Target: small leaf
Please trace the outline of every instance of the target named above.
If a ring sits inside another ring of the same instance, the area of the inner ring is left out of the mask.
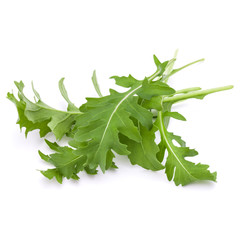
[[[162,110],[162,96],[155,96],[153,97],[149,100],[145,100],[142,102],[142,106],[148,109],[154,109],[160,111]]]
[[[139,89],[138,94],[141,98],[148,100],[151,100],[152,98],[152,97],[168,95],[171,95],[175,93],[175,90],[167,85],[168,84],[163,83],[159,81],[152,82],[148,82],[147,78],[143,80],[142,87]]]
[[[68,108],[67,110],[69,111],[78,112],[79,110],[70,100],[68,96],[68,94],[64,84],[64,78],[61,78],[59,81],[59,89],[61,93],[61,94],[65,100],[66,100],[68,104]]]
[[[47,162],[49,162],[50,158],[49,156],[44,154],[39,150],[38,152],[40,157],[42,157],[40,158]]]
[[[158,75],[159,77],[163,75],[166,70],[166,69],[169,65],[172,60],[163,62],[163,63],[160,62],[158,58],[154,55],[153,54],[154,61],[158,71],[157,77]]]
[[[92,82],[97,93],[99,97],[102,97],[103,96],[100,90],[96,75],[96,71],[94,70],[92,77]]]
[[[114,79],[116,84],[120,86],[128,88],[133,86],[133,85],[138,83],[139,81],[135,79],[135,78],[130,75],[128,77],[122,76],[123,77],[114,76],[110,77],[110,79]]]
[[[83,170],[86,165],[86,157],[76,154],[76,150],[66,146],[62,147],[60,146],[55,142],[53,143],[47,140],[45,140],[47,144],[52,150],[56,151],[56,153],[51,154],[48,156],[40,152],[39,153],[39,154],[42,159],[51,163],[56,167],[57,172],[68,179],[72,178],[76,179],[76,174]]]
[[[156,64],[157,69],[161,70],[161,68],[162,64],[156,56],[157,55],[153,55],[155,66]]]
[[[166,116],[174,118],[178,120],[186,121],[186,118],[184,116],[177,112],[171,112],[167,111],[165,112],[164,113],[164,118]]]
[[[33,89],[34,94],[38,100],[41,100],[41,98],[39,94],[35,89],[33,83],[34,82],[31,82],[32,86],[32,91]]]
[[[185,142],[184,142],[179,138],[173,137],[175,136],[167,131],[164,125],[163,114],[159,112],[159,117],[155,123],[158,127],[160,131],[161,135],[162,143],[160,144],[164,144],[168,152],[168,155],[165,166],[166,170],[165,171],[170,182],[173,179],[176,185],[186,185],[193,182],[201,180],[207,180],[216,181],[216,172],[212,173],[208,170],[209,166],[200,163],[196,164],[186,160],[185,157],[190,157],[194,156],[198,154],[194,149],[190,149],[187,147],[185,147]],[[172,141],[177,139],[180,144],[184,146],[176,147]]]
[[[68,98],[66,90],[63,84],[63,79],[61,79],[59,84],[61,91],[64,97],[69,103],[68,110],[72,111],[60,111],[53,108],[44,103],[40,98],[40,96],[33,87],[35,95],[39,100],[35,103],[31,101],[25,96],[23,92],[24,85],[21,80],[21,82],[14,82],[19,91],[18,94],[19,100],[15,98],[14,94],[8,93],[7,98],[13,102],[16,106],[18,111],[19,119],[17,123],[20,125],[20,128],[25,127],[26,129],[25,133],[27,137],[28,132],[36,129],[40,129],[40,135],[41,137],[45,136],[48,132],[53,132],[57,139],[61,139],[64,135],[70,131],[73,125],[76,120],[77,116],[81,114],[78,108],[73,105]]]
[[[164,79],[165,83],[167,79],[171,76],[184,69],[196,63],[204,61],[206,59],[201,59],[197,60],[188,64],[185,65],[177,69],[173,69],[169,74],[164,77]]]
[[[136,142],[122,135],[121,136],[120,138],[122,143],[126,144],[127,148],[130,153],[128,156],[132,164],[134,165],[136,164],[146,169],[156,171],[163,169],[164,167],[157,158],[156,155],[157,154],[159,149],[158,148],[157,144],[155,142],[155,135],[153,131],[149,131],[144,127],[139,124],[140,132],[142,139],[140,142]]]
[[[8,99],[14,103],[17,109],[18,115],[17,125],[18,123],[20,127],[21,130],[24,126],[26,128],[25,131],[25,135],[27,138],[28,133],[31,131],[38,129],[40,130],[39,135],[40,133],[40,137],[44,137],[47,133],[51,132],[51,130],[48,126],[48,124],[50,120],[47,120],[39,122],[35,122],[35,123],[31,121],[26,117],[25,112],[26,107],[26,103],[23,101],[22,100],[18,101],[13,94],[9,93],[8,92],[7,97]]]
[[[174,55],[173,59],[170,60],[167,65],[164,72],[164,75],[169,75],[172,71],[178,54],[178,49],[177,49],[174,54]],[[164,81],[167,82],[167,79]]]
[[[62,176],[57,169],[49,169],[45,171],[40,171],[42,174],[50,180],[54,178],[55,177],[57,181],[61,184],[62,184]]]

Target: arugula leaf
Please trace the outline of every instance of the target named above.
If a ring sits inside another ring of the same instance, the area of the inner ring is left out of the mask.
[[[127,76],[129,77],[124,76],[118,77],[120,76],[114,76],[110,77],[110,79],[114,79],[116,84],[117,85],[127,88],[129,88],[133,86],[135,84],[139,82],[139,81],[135,79],[132,75]]]
[[[177,112],[173,112],[165,111],[164,114],[164,118],[165,116],[174,118],[179,120],[186,121],[186,118],[184,116]]]
[[[23,101],[18,101],[12,93],[8,93],[7,96],[7,98],[15,104],[17,109],[18,115],[17,125],[18,123],[19,125],[21,130],[24,126],[26,128],[25,133],[26,138],[29,132],[34,130],[39,129],[40,131],[39,130],[40,137],[44,137],[47,133],[51,132],[51,130],[48,126],[49,120],[34,123],[31,121],[29,121],[25,114],[26,103]]]
[[[185,65],[179,68],[175,69],[173,69],[173,66],[174,62],[173,60],[171,64],[168,65],[170,66],[166,66],[167,72],[166,70],[166,74],[163,75],[162,80],[162,81],[166,83],[171,76],[184,69],[190,66],[199,62],[201,62],[205,60],[206,59],[201,59],[197,60],[188,64]]]
[[[112,157],[108,159],[107,155],[111,149],[112,150],[121,155],[128,155],[131,153],[127,150],[127,146],[123,144],[119,141],[119,132],[135,142],[140,142],[141,138],[138,129],[134,124],[131,117],[137,119],[142,125],[148,129],[152,128],[152,113],[146,109],[139,105],[137,95],[141,96],[141,98],[150,99],[154,96],[159,95],[166,95],[173,94],[175,91],[165,84],[159,83],[149,83],[146,78],[145,80],[141,81],[136,80],[134,84],[131,83],[131,88],[126,92],[120,93],[110,89],[110,95],[102,98],[88,98],[86,103],[80,109],[83,113],[77,120],[76,125],[79,126],[75,135],[74,136],[74,146],[77,146],[76,142],[82,143],[87,142],[86,147],[78,147],[79,154],[87,156],[89,167],[94,168],[99,165],[102,171],[105,173],[107,161],[112,162]],[[132,82],[132,78],[131,78],[125,82]]]
[[[40,137],[44,137],[48,132],[53,132],[57,139],[62,139],[63,135],[67,133],[71,130],[72,126],[76,119],[81,113],[77,107],[69,100],[66,90],[63,84],[63,78],[59,82],[59,87],[62,95],[68,103],[68,111],[63,111],[57,110],[51,107],[46,104],[41,100],[40,96],[34,88],[33,89],[35,96],[38,99],[35,103],[29,100],[23,93],[24,85],[22,81],[18,82],[15,82],[15,84],[18,89],[18,94],[19,100],[12,94],[8,92],[7,98],[13,102],[16,106],[18,111],[19,117],[18,123],[20,126],[20,128],[24,127],[26,128],[25,132],[26,136],[31,131],[36,129],[40,129]]]
[[[55,177],[57,181],[61,184],[62,184],[63,178],[61,173],[55,168],[53,169],[49,169],[45,171],[40,171],[42,174],[50,180],[54,178]]]
[[[173,69],[176,59],[177,51],[174,58],[168,61],[162,62],[154,55],[154,62],[157,68],[156,72],[142,80],[137,80],[131,74],[127,77],[112,76],[117,85],[127,88],[126,92],[121,93],[111,89],[108,96],[102,96],[97,80],[95,71],[93,72],[92,81],[99,98],[86,98],[87,102],[78,109],[70,100],[64,84],[64,77],[59,82],[59,90],[68,104],[67,111],[56,110],[43,102],[32,84],[35,102],[30,101],[23,93],[24,85],[22,81],[14,83],[18,89],[18,100],[13,93],[7,93],[7,98],[16,105],[19,118],[17,122],[21,129],[25,127],[25,136],[32,130],[39,129],[40,137],[44,137],[48,132],[53,132],[57,140],[61,139],[65,134],[70,137],[69,146],[61,146],[57,143],[45,140],[49,147],[54,153],[46,155],[39,151],[40,158],[56,167],[40,172],[49,179],[55,178],[61,184],[64,178],[78,180],[80,171],[84,171],[89,174],[97,174],[99,165],[103,173],[109,169],[117,167],[113,160],[115,153],[127,155],[133,165],[138,165],[146,169],[154,171],[165,169],[166,174],[169,181],[173,180],[176,185],[185,185],[200,180],[207,180],[216,181],[216,172],[212,173],[208,170],[209,166],[200,163],[196,164],[185,159],[199,154],[193,149],[188,148],[182,138],[167,131],[168,126],[171,118],[186,121],[185,117],[177,112],[172,111],[173,104],[192,98],[203,99],[206,95],[216,92],[230,89],[234,86],[227,86],[204,90],[198,87],[188,88],[176,91],[166,84],[168,80],[172,75],[189,66],[203,60],[198,60],[177,69]],[[158,145],[154,142],[158,130],[162,139]],[[168,154],[165,164],[163,161],[167,150]],[[179,147],[173,143],[177,142]]]
[[[66,109],[70,112],[73,112],[73,115],[76,111],[78,114],[79,110],[70,100],[68,96],[68,95],[67,91],[63,82],[64,82],[64,78],[61,78],[59,81],[59,89],[61,93],[61,94],[68,104],[68,108]],[[39,100],[41,100],[40,97]]]
[[[175,61],[174,59],[169,61],[164,61],[166,62],[161,63],[157,57],[156,56],[156,55],[153,56],[155,64],[159,72],[159,76],[163,76],[162,75],[165,71],[166,68],[169,64],[170,63],[173,61]]]
[[[185,157],[190,157],[194,156],[198,154],[196,150],[185,147],[185,143],[178,137],[167,131],[164,125],[164,114],[160,111],[159,117],[155,123],[159,130],[161,135],[162,140],[162,144],[164,144],[168,152],[167,160],[165,166],[166,170],[165,171],[170,182],[173,179],[176,185],[182,184],[183,186],[198,180],[207,180],[216,181],[216,172],[212,173],[208,170],[209,166],[201,164],[200,163],[196,164],[186,160]],[[181,145],[180,147],[175,146],[172,141],[178,139]]]
[[[97,79],[96,75],[96,71],[94,70],[92,78],[92,82],[97,93],[99,97],[102,97],[103,96],[100,90],[100,89]]]
[[[59,174],[69,179],[73,177],[76,178],[76,174],[80,171],[82,171],[86,165],[86,157],[81,155],[76,154],[76,150],[66,146],[62,147],[61,147],[55,142],[53,143],[47,140],[45,140],[45,141],[50,148],[56,152],[57,153],[50,154],[49,156],[43,154],[40,150],[39,153],[40,157],[44,160],[54,165]]]
[[[45,141],[49,147],[51,149],[55,151],[55,153],[48,155],[43,154],[40,150],[39,153],[40,157],[45,161],[54,165],[56,167],[53,169],[49,169],[45,171],[41,171],[42,174],[51,180],[54,176],[58,182],[62,183],[63,178],[65,177],[68,179],[80,180],[77,174],[81,171],[85,170],[86,173],[93,175],[93,174],[97,174],[97,170],[95,169],[90,169],[86,161],[86,157],[78,154],[76,150],[72,148],[65,146],[60,146],[55,142],[53,143],[47,140],[45,140]],[[113,168],[117,168],[115,164],[113,162],[112,166],[107,167],[109,168],[111,167]]]
[[[163,99],[164,104],[165,103],[169,103],[173,104],[178,102],[193,98],[199,99],[203,99],[206,96],[210,94],[218,92],[232,89],[233,87],[232,85],[228,85],[228,86],[219,87],[210,89],[202,90],[191,91],[183,94],[179,94],[172,96],[168,96]],[[178,90],[177,92],[179,92]]]
[[[150,76],[146,78],[144,78],[148,80],[148,82],[151,82],[158,77],[157,81],[162,80],[163,77],[164,79],[164,75],[165,71],[169,70],[169,67],[174,65],[172,65],[175,60],[176,59],[172,59],[168,61],[166,61],[162,63],[159,60],[155,55],[153,55],[155,66],[156,64],[157,70],[157,71]],[[110,77],[116,80],[115,81],[116,85],[117,85],[128,88],[131,87],[138,82],[140,81],[138,80],[137,80],[131,75],[127,76],[129,77],[121,76],[123,77],[115,76]]]
[[[142,126],[138,122],[139,126],[138,127],[140,131],[141,137],[141,141],[139,142],[134,141],[130,139],[123,135],[120,136],[121,142],[127,145],[127,148],[130,153],[128,156],[130,160],[130,162],[134,165],[136,164],[146,169],[156,171],[163,169],[164,169],[164,167],[161,163],[156,156],[159,150],[159,149],[155,141],[155,134],[153,130],[149,130]]]

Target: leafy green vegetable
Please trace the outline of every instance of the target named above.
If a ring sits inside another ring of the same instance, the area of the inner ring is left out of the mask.
[[[49,156],[44,154],[40,151],[39,152],[40,157],[44,160],[54,165],[59,173],[69,179],[76,175],[78,172],[84,169],[84,165],[86,161],[85,157],[81,155],[79,155],[71,148],[66,146],[62,147],[59,146],[56,142],[54,143],[51,142],[46,140],[47,145],[53,150],[57,152]]]
[[[209,180],[216,181],[216,172],[210,173],[208,169],[208,165],[199,164],[195,165],[195,164],[191,162],[186,160],[185,157],[190,157],[195,156],[199,153],[193,149],[189,149],[181,139],[173,134],[168,132],[165,127],[163,119],[165,114],[160,112],[159,117],[155,123],[159,130],[161,135],[162,143],[168,151],[168,155],[167,160],[165,166],[166,170],[165,171],[167,175],[169,182],[174,176],[174,181],[176,185],[180,184],[184,185],[188,184],[197,180]],[[175,140],[180,144],[180,147],[175,146],[172,141]],[[176,115],[169,115],[169,114],[165,116],[170,116],[172,117]],[[183,118],[179,119],[181,118],[178,119],[183,120]]]
[[[210,173],[208,165],[191,162],[185,157],[192,157],[198,154],[196,150],[188,148],[180,136],[170,133],[167,129],[171,118],[186,121],[185,117],[179,113],[171,110],[174,104],[191,98],[202,99],[209,94],[230,89],[234,86],[227,86],[204,90],[198,87],[193,87],[176,91],[166,84],[172,75],[193,64],[203,61],[203,59],[198,60],[177,69],[173,69],[177,54],[176,52],[174,58],[168,61],[162,62],[154,55],[154,62],[157,69],[152,75],[141,80],[136,79],[131,75],[127,76],[112,76],[116,84],[128,89],[121,93],[111,89],[109,95],[103,96],[99,87],[95,71],[93,72],[92,81],[99,98],[86,98],[87,102],[77,108],[71,101],[65,88],[63,77],[59,82],[59,89],[68,106],[66,111],[61,111],[53,108],[43,102],[38,92],[32,87],[35,97],[35,102],[30,101],[23,93],[24,85],[22,81],[14,83],[18,89],[18,100],[13,93],[8,93],[7,98],[16,105],[19,118],[17,122],[22,130],[24,126],[26,137],[29,131],[39,129],[40,137],[44,137],[47,133],[52,132],[58,141],[65,135],[71,138],[68,146],[61,146],[56,142],[51,142],[45,139],[46,143],[54,153],[47,155],[39,151],[39,156],[45,161],[51,164],[55,167],[41,172],[48,179],[56,178],[57,182],[62,183],[63,178],[79,180],[79,172],[84,171],[89,174],[97,174],[99,166],[103,173],[111,168],[116,169],[117,167],[114,161],[115,153],[128,156],[131,164],[140,166],[148,170],[157,171],[164,169],[169,181],[173,180],[176,185],[186,185],[193,182],[203,180],[216,181],[216,172]],[[160,144],[156,143],[156,134],[161,136]],[[169,154],[164,161],[166,153]]]
[[[141,136],[138,129],[134,124],[131,118],[134,118],[140,122],[145,128],[150,129],[152,128],[152,113],[138,103],[138,96],[144,99],[150,99],[154,96],[161,95],[170,95],[175,92],[173,89],[162,83],[149,83],[147,79],[140,81],[135,80],[135,83],[131,83],[131,88],[127,91],[123,93],[119,93],[113,90],[110,90],[110,95],[102,98],[88,98],[86,103],[80,109],[83,114],[78,119],[76,124],[79,126],[74,136],[75,143],[76,142],[82,143],[87,141],[87,145],[84,147],[78,147],[78,153],[87,156],[89,167],[95,169],[99,164],[102,171],[105,173],[107,161],[111,163],[112,159],[108,156],[110,151],[114,151],[119,154],[124,155],[128,155],[131,153],[127,150],[127,146],[123,144],[119,141],[119,133],[120,133],[132,140],[136,142],[141,141]]]
[[[23,93],[24,85],[22,81],[18,82],[15,82],[15,84],[18,89],[18,94],[19,100],[12,94],[8,92],[7,98],[13,102],[16,106],[18,111],[19,117],[18,123],[20,126],[20,128],[25,127],[26,129],[25,133],[27,137],[28,132],[36,129],[40,129],[40,136],[43,137],[49,132],[53,132],[57,139],[62,139],[63,135],[70,131],[75,121],[77,116],[81,115],[81,112],[79,110],[69,99],[65,88],[63,82],[64,78],[59,81],[59,88],[63,97],[68,103],[68,111],[64,112],[64,111],[57,110],[51,107],[46,104],[41,100],[40,96],[34,88],[33,89],[36,98],[38,99],[35,103],[29,100]]]
[[[153,130],[148,130],[139,123],[138,122],[139,126],[138,126],[141,136],[141,140],[140,142],[136,142],[130,139],[123,135],[120,137],[121,141],[127,145],[127,148],[130,153],[128,156],[130,160],[130,162],[134,165],[136,164],[146,169],[156,171],[160,170],[165,168],[164,167],[158,159],[157,156],[159,149],[156,143],[155,142],[155,135]]]
[[[99,97],[102,97],[103,96],[101,92],[98,84],[96,75],[96,71],[94,70],[92,78],[92,81],[95,89]]]

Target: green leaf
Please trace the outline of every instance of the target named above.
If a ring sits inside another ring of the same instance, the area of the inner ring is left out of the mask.
[[[178,49],[177,49],[174,54],[173,60],[172,58],[168,63],[166,67],[163,75],[164,75],[168,76],[172,71],[178,54]],[[167,82],[167,79],[164,81]]]
[[[50,158],[48,155],[44,154],[39,150],[38,152],[40,157],[42,157],[40,158],[47,162],[49,162]]]
[[[59,80],[59,89],[61,93],[61,94],[68,104],[68,108],[67,110],[69,111],[78,112],[79,110],[70,100],[68,96],[68,94],[65,87],[64,82],[64,78],[63,78]]]
[[[154,61],[157,68],[157,76],[160,76],[158,77],[162,76],[165,71],[167,66],[168,66],[169,62],[170,61],[167,61],[163,62],[162,64],[154,54]]]
[[[162,142],[164,141],[160,141],[160,143],[158,145],[158,149],[159,149],[156,155],[157,158],[160,163],[162,163],[163,162],[166,150],[166,147],[164,143]]]
[[[120,76],[114,76],[110,77],[110,79],[114,79],[116,84],[117,85],[127,88],[129,88],[133,86],[133,85],[138,83],[139,81],[135,79],[135,78],[130,75],[128,77],[124,76],[118,77]]]
[[[61,79],[59,83],[59,87],[63,96],[68,102],[68,111],[63,111],[57,110],[51,107],[46,104],[41,100],[40,96],[34,88],[33,89],[35,95],[39,100],[35,103],[31,101],[25,96],[23,92],[24,86],[23,82],[15,82],[15,84],[18,89],[18,94],[19,100],[12,94],[8,92],[7,98],[13,102],[16,106],[18,111],[19,117],[18,123],[20,126],[20,128],[25,127],[26,129],[25,134],[31,131],[36,129],[40,129],[40,135],[41,137],[45,136],[48,132],[53,132],[57,139],[61,139],[64,134],[68,133],[71,129],[75,121],[77,116],[81,114],[78,108],[73,105],[70,101],[67,95],[66,89],[63,84],[63,79]]]
[[[156,64],[157,69],[161,69],[162,62],[161,64],[160,60],[155,56],[157,55],[153,55],[155,66]]]
[[[158,71],[158,75],[157,73],[158,76],[162,76],[166,69],[169,64],[169,63],[171,60],[170,61],[166,61],[162,63],[161,63],[157,57],[155,56],[157,55],[153,55],[154,61]]]
[[[201,62],[205,60],[206,59],[201,58],[203,59],[200,59],[185,65],[177,69],[172,70],[170,74],[171,75],[172,75],[190,66],[199,62]]]
[[[145,100],[142,102],[142,106],[148,109],[154,109],[160,111],[162,110],[162,98],[163,100],[162,96],[155,96],[150,99],[152,100]]]
[[[99,165],[103,173],[110,169],[117,169],[116,165],[113,161],[115,153],[129,156],[131,163],[156,172],[164,168],[168,179],[174,181],[176,185],[185,185],[195,181],[204,180],[216,181],[216,172],[212,173],[208,170],[209,166],[200,163],[196,164],[187,160],[186,157],[191,157],[198,154],[195,150],[187,147],[181,137],[167,131],[170,119],[186,120],[180,113],[170,111],[173,104],[190,98],[202,99],[211,93],[230,89],[234,86],[228,86],[211,89],[202,90],[198,87],[183,89],[176,92],[166,84],[169,77],[181,70],[203,59],[194,62],[177,69],[172,69],[176,59],[176,53],[173,59],[161,63],[154,54],[154,61],[157,68],[156,72],[143,80],[138,80],[130,75],[126,77],[113,76],[117,85],[127,88],[126,92],[120,93],[111,89],[108,96],[102,97],[95,71],[93,73],[92,82],[100,98],[87,98],[87,102],[79,109],[70,100],[64,84],[64,77],[59,82],[59,91],[68,104],[67,111],[60,111],[53,108],[43,102],[39,94],[32,84],[35,102],[28,99],[23,92],[24,86],[23,82],[15,82],[18,92],[18,98],[11,93],[7,93],[7,98],[16,105],[19,118],[17,122],[21,129],[26,127],[25,134],[32,130],[39,129],[41,138],[49,132],[53,132],[57,139],[61,139],[64,134],[70,138],[69,146],[61,146],[57,143],[46,140],[47,145],[55,152],[48,155],[39,151],[40,157],[48,163],[52,164],[55,168],[40,172],[49,179],[55,178],[61,184],[64,178],[78,180],[80,171],[84,171],[88,174],[97,174]],[[155,135],[158,130],[161,136],[161,142],[157,145],[155,141]],[[167,151],[168,155],[164,163],[164,158]]]
[[[39,154],[42,159],[52,164],[56,167],[58,174],[61,174],[62,177],[66,177],[68,179],[72,178],[73,176],[75,180],[75,175],[81,171],[83,171],[85,166],[86,166],[86,158],[87,157],[76,154],[76,150],[66,146],[62,147],[57,144],[58,143],[53,143],[47,140],[45,140],[47,144],[52,150],[56,151],[57,152],[49,155],[49,156],[44,154],[39,151]]]
[[[162,96],[171,95],[175,93],[175,90],[171,88],[166,84],[160,81],[157,81],[149,83],[147,78],[145,78],[142,82],[142,87],[139,89],[137,94],[143,99],[150,100],[153,98],[151,97],[157,97]]]
[[[165,112],[164,113],[164,118],[166,116],[174,118],[178,120],[186,121],[186,118],[184,116],[177,112],[171,112],[167,111]]]
[[[157,154],[157,159],[161,162],[163,161],[166,151],[166,147],[162,140],[161,140],[159,144],[158,143],[159,151]],[[173,104],[171,103],[173,102],[163,102],[162,106],[162,110],[159,111],[162,111],[163,113],[167,112],[170,112]],[[170,120],[170,116],[165,116],[163,119],[165,128],[167,129],[169,125]],[[155,133],[158,129],[159,131],[159,126],[156,126],[157,121],[158,123],[158,118],[157,118],[156,122],[154,123],[154,127]],[[158,116],[158,112],[157,115]],[[164,101],[164,98],[163,99]]]
[[[52,179],[55,177],[57,181],[61,184],[62,184],[62,179],[63,181],[61,173],[58,173],[60,172],[56,169],[49,169],[45,171],[40,171],[44,176],[51,180]]]
[[[203,60],[205,59],[200,59],[198,60],[197,60],[188,64],[185,65],[179,68],[175,69],[172,70],[173,65],[171,66],[170,67],[167,72],[167,74],[163,76],[162,80],[163,82],[167,82],[170,77],[180,71],[190,66],[199,62],[205,61]]]
[[[32,86],[32,89],[36,98],[39,100],[41,100],[40,94],[36,91],[34,87],[33,82],[31,82]]]
[[[43,175],[50,179],[54,177],[61,183],[63,178],[78,180],[79,178],[78,173],[83,170],[90,175],[94,175],[98,172],[96,168],[91,168],[88,166],[86,156],[79,155],[77,150],[67,146],[60,146],[55,142],[51,142],[45,139],[45,141],[51,150],[56,151],[52,154],[48,155],[44,154],[39,150],[39,156],[45,161],[54,165],[56,167],[53,169],[49,169],[46,171],[41,171]],[[112,159],[115,155],[109,150],[107,157],[106,170],[111,168],[118,169]]]
[[[14,95],[10,93],[8,93],[7,96],[8,99],[14,103],[17,109],[18,115],[17,125],[18,123],[20,127],[21,130],[24,126],[25,128],[25,134],[26,138],[29,132],[37,129],[41,130],[39,131],[40,137],[44,137],[47,133],[51,132],[51,130],[48,126],[49,120],[38,122],[33,123],[32,121],[29,121],[25,114],[26,103],[25,102],[20,100],[20,101],[16,99]]]
[[[141,136],[139,133],[138,129],[134,124],[131,118],[137,119],[142,125],[148,129],[152,128],[152,113],[138,104],[138,98],[134,95],[139,95],[143,98],[149,99],[154,96],[171,94],[175,91],[165,84],[148,83],[146,79],[143,81],[139,81],[131,87],[131,89],[124,93],[119,93],[113,90],[110,91],[110,95],[102,98],[88,98],[86,103],[80,108],[83,113],[78,119],[75,126],[79,126],[74,138],[74,146],[77,146],[76,142],[87,142],[86,147],[78,147],[79,154],[87,156],[88,162],[90,168],[96,168],[96,166],[100,165],[102,171],[106,171],[107,159],[107,155],[110,149],[121,155],[126,155],[130,154],[126,146],[119,141],[119,133],[120,133],[132,140],[137,142],[141,142]],[[113,158],[110,158],[109,162],[111,162]]]
[[[102,97],[103,96],[100,90],[96,75],[96,71],[94,70],[92,78],[92,82],[97,93],[99,97]]]
[[[146,169],[156,171],[163,169],[164,167],[157,158],[156,155],[157,154],[159,150],[157,145],[155,142],[155,135],[154,131],[150,131],[148,130],[144,127],[139,124],[139,126],[141,137],[141,141],[139,142],[134,141],[128,138],[123,135],[120,136],[121,142],[127,145],[127,148],[130,153],[128,156],[130,160],[130,162],[134,165],[136,164]]]
[[[98,172],[98,170],[89,168],[87,165],[85,168],[86,173],[90,175],[96,175]]]
[[[177,137],[182,146],[178,147],[173,144],[173,140],[176,140],[176,138],[173,134],[168,132],[165,127],[163,119],[163,115],[160,111],[159,117],[155,124],[157,125],[161,134],[162,142],[165,146],[168,152],[168,155],[165,166],[166,170],[165,171],[170,182],[172,178],[176,185],[182,184],[183,186],[196,181],[203,180],[207,180],[216,181],[216,172],[212,173],[208,170],[209,166],[200,163],[196,164],[189,161],[184,158],[186,157],[190,157],[194,156],[198,154],[194,149],[190,149],[187,147],[183,146],[184,142]]]

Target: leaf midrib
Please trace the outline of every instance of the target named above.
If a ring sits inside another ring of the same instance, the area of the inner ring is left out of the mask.
[[[99,145],[97,152],[98,152],[105,137],[107,131],[109,127],[111,121],[114,115],[117,111],[120,106],[126,99],[137,91],[141,86],[141,85],[137,87],[131,91],[122,99],[121,99],[114,109],[112,113],[109,118],[109,119],[105,128],[100,142]]]
[[[81,156],[78,156],[69,162],[65,164],[62,164],[61,166],[61,164],[55,167],[59,168],[63,168],[67,166],[80,159],[83,155],[79,155]]]
[[[167,148],[173,155],[182,168],[186,171],[186,173],[192,177],[192,178],[196,179],[197,178],[193,176],[185,167],[182,163],[181,161],[175,153],[171,145],[172,144],[168,142],[170,141],[168,140],[165,132],[163,119],[162,112],[159,112],[160,128],[161,129],[159,129],[164,139],[164,143],[165,142],[167,146],[166,146]]]
[[[58,110],[47,105],[43,102],[41,101],[42,103],[46,105],[47,106],[43,106],[37,103],[37,102],[35,103],[31,101],[21,92],[22,97],[26,100],[24,101],[27,101],[32,104],[40,108],[36,110],[30,109],[27,108],[27,104],[25,110],[25,111],[34,112],[41,110],[41,108],[49,111],[53,111],[66,114],[82,114],[82,112],[78,111],[80,112],[66,111]]]

